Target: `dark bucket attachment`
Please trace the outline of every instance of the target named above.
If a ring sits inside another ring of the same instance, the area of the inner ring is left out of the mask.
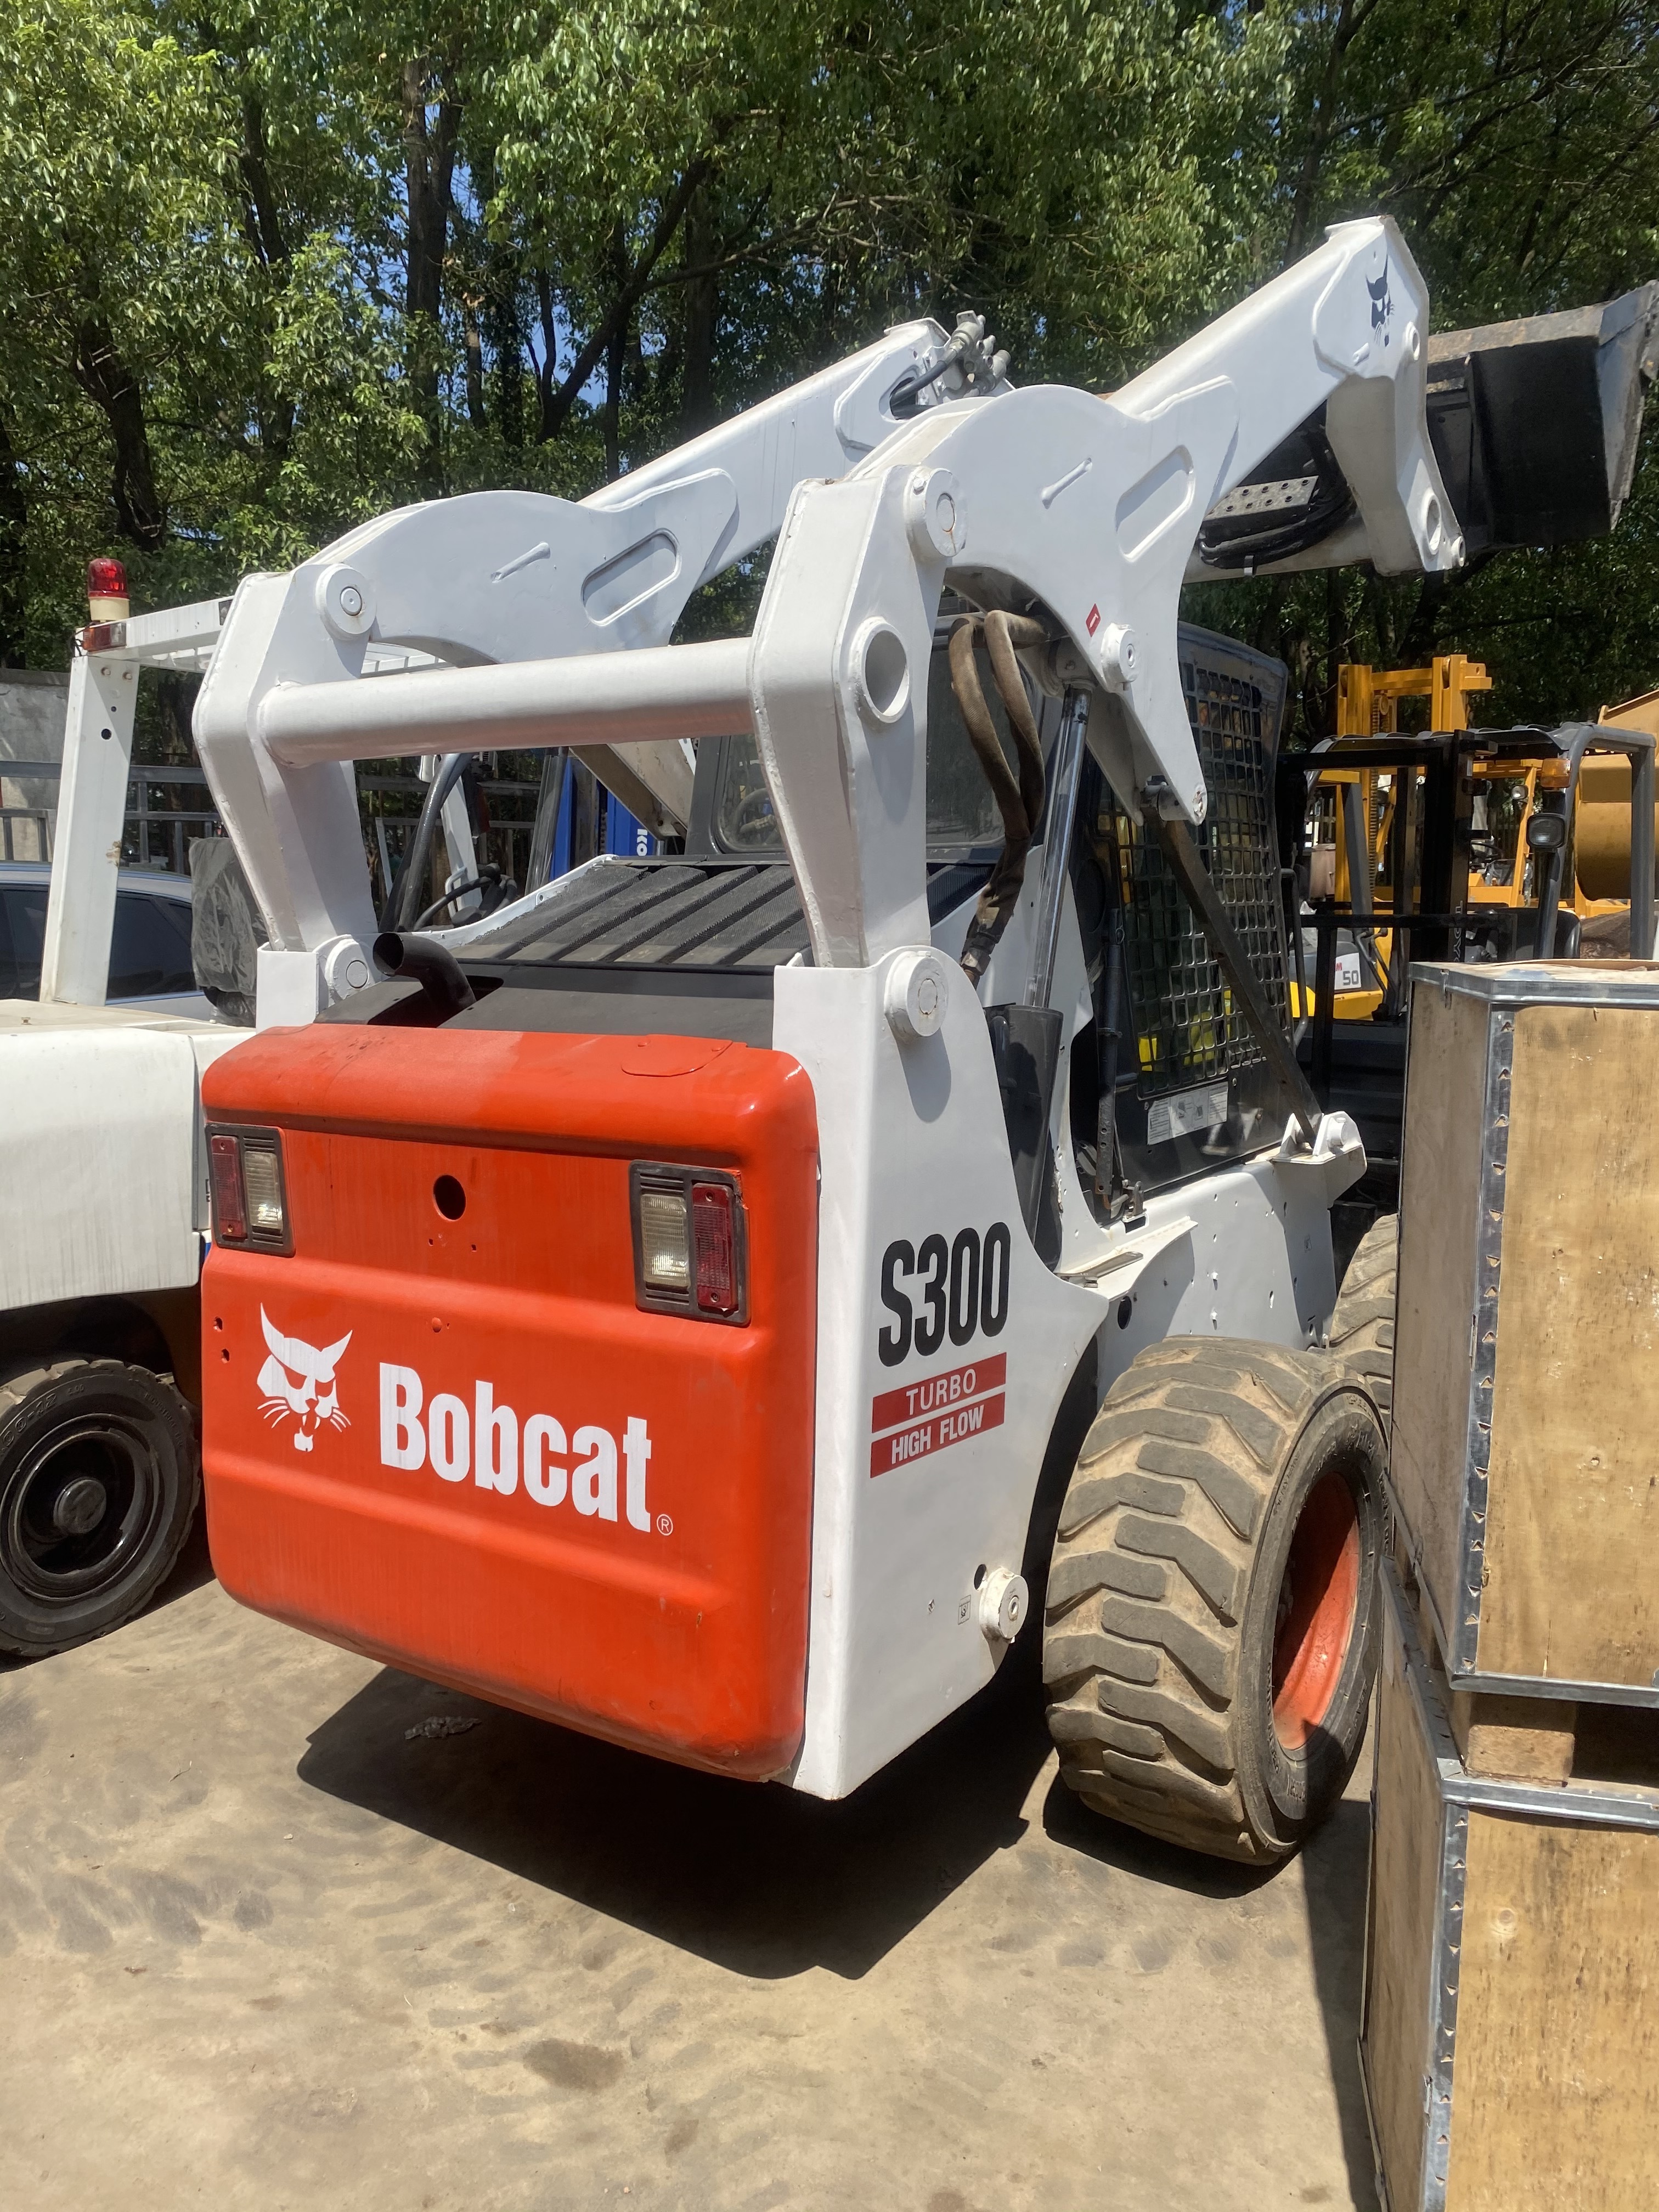
[[[1659,282],[1606,304],[1431,337],[1428,347],[1427,417],[1433,449],[1470,556],[1510,547],[1553,545],[1602,536],[1613,530],[1633,478],[1646,392],[1659,368]]]

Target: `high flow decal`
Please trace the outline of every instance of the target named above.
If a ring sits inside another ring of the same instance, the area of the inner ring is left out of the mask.
[[[930,1234],[916,1247],[901,1238],[888,1244],[880,1271],[880,1302],[891,1318],[878,1330],[878,1352],[883,1365],[898,1366],[915,1351],[927,1358],[939,1352],[947,1337],[955,1347],[964,1348],[978,1333],[992,1338],[1000,1334],[1008,1316],[1011,1242],[1008,1224],[999,1221],[983,1234],[965,1227],[948,1244],[943,1234]]]
[[[471,1407],[460,1396],[441,1391],[428,1402],[422,1379],[415,1369],[382,1362],[380,1368],[380,1457],[384,1467],[416,1472],[428,1465],[442,1481],[459,1485],[471,1476],[477,1487],[510,1496],[520,1487],[538,1505],[555,1509],[568,1500],[578,1515],[615,1522],[618,1513],[619,1450],[617,1437],[604,1426],[585,1423],[568,1437],[565,1425],[551,1414],[538,1412],[521,1421],[513,1407],[496,1403],[492,1383],[477,1381]],[[629,1526],[671,1534],[672,1523],[665,1514],[653,1522],[647,1499],[647,1476],[653,1448],[645,1419],[635,1415],[626,1420],[621,1443],[622,1500]]]
[[[338,1407],[335,1370],[351,1340],[351,1332],[331,1345],[319,1349],[300,1339],[283,1336],[275,1328],[261,1305],[261,1324],[269,1354],[258,1376],[261,1413],[269,1424],[277,1426],[292,1417],[298,1420],[290,1439],[296,1451],[313,1451],[316,1435],[325,1423],[342,1431],[350,1425]]]
[[[1003,1425],[1006,1406],[1006,1354],[998,1354],[876,1395],[872,1404],[871,1476],[874,1477]]]

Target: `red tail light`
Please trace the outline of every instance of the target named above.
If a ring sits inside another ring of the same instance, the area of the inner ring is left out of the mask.
[[[636,1302],[642,1309],[741,1326],[747,1323],[747,1224],[738,1179],[714,1170],[637,1161],[629,1168]]]
[[[290,1255],[294,1249],[287,1208],[280,1134],[274,1129],[222,1129],[208,1131],[210,1191],[215,1243]]]
[[[723,1316],[735,1315],[740,1304],[735,1237],[733,1194],[727,1184],[697,1183],[692,1186],[691,1200],[696,1305],[701,1312]]]
[[[234,1135],[219,1134],[209,1139],[213,1225],[216,1242],[245,1242],[247,1230],[239,1145]]]

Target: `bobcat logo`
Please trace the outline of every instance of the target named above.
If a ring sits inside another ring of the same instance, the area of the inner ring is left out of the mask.
[[[1392,303],[1389,283],[1389,264],[1385,261],[1382,275],[1374,284],[1369,278],[1365,283],[1371,304],[1371,327],[1375,330],[1382,328],[1389,319],[1392,311]]]
[[[325,1422],[342,1430],[350,1425],[337,1406],[335,1371],[351,1340],[351,1332],[333,1344],[319,1349],[300,1340],[285,1338],[276,1330],[261,1306],[261,1323],[270,1354],[259,1372],[257,1384],[263,1395],[260,1411],[273,1427],[292,1415],[299,1419],[291,1439],[295,1450],[308,1452],[313,1449],[316,1434]]]

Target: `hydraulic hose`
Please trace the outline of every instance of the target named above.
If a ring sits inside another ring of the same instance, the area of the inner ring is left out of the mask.
[[[948,651],[952,689],[968,733],[1002,817],[1003,846],[980,896],[960,961],[963,970],[977,986],[1013,913],[1023,884],[1026,855],[1043,805],[1044,775],[1040,738],[1016,653],[1048,642],[1042,625],[1032,620],[995,610],[984,616],[963,617],[951,631]],[[981,684],[974,649],[981,635],[1016,746],[1018,781],[1008,765]]]
[[[382,921],[382,930],[392,933],[410,927],[444,804],[465,772],[470,756],[458,752],[443,757],[434,779],[427,789],[416,825],[406,846],[386,902]]]

